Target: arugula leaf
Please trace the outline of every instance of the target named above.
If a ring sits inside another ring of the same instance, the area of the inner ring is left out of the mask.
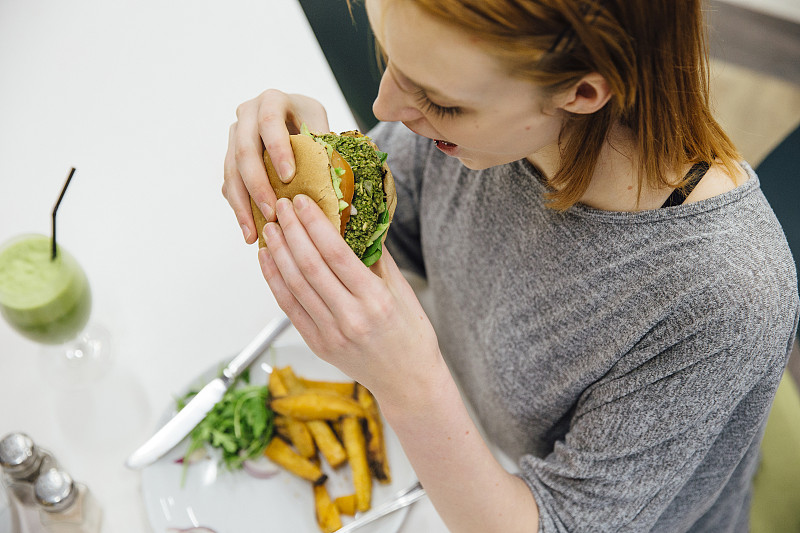
[[[222,450],[222,462],[228,469],[233,470],[240,468],[245,460],[261,455],[272,437],[274,430],[274,414],[268,406],[269,393],[266,385],[249,385],[250,377],[246,370],[206,416],[190,434],[191,441],[183,459],[184,469],[184,476],[189,463],[189,458],[192,453],[206,445]],[[177,408],[181,410],[198,391],[192,390],[182,397],[176,399]]]

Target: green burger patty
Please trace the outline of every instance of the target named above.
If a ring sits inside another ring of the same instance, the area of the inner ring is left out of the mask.
[[[333,147],[348,163],[352,168],[354,176],[354,193],[352,203],[358,213],[351,214],[345,230],[345,240],[359,258],[363,256],[378,224],[380,216],[386,209],[382,164],[378,155],[367,137],[361,137],[341,136],[332,134],[318,136]]]

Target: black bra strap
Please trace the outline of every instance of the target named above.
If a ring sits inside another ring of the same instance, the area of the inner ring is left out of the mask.
[[[709,163],[705,162],[700,162],[693,165],[683,180],[688,180],[684,186],[674,190],[661,207],[663,208],[681,205],[706,173],[710,167]]]

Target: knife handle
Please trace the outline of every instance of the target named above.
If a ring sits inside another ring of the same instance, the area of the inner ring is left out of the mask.
[[[288,317],[283,315],[270,322],[236,357],[235,356],[222,372],[223,378],[227,381],[233,381],[262,354],[291,323]]]

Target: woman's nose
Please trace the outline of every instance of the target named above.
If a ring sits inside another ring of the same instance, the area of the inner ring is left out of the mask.
[[[398,121],[409,122],[423,117],[422,113],[414,104],[413,97],[407,92],[402,90],[394,80],[388,69],[383,73],[378,94],[373,104],[373,113],[378,120],[388,122]]]

